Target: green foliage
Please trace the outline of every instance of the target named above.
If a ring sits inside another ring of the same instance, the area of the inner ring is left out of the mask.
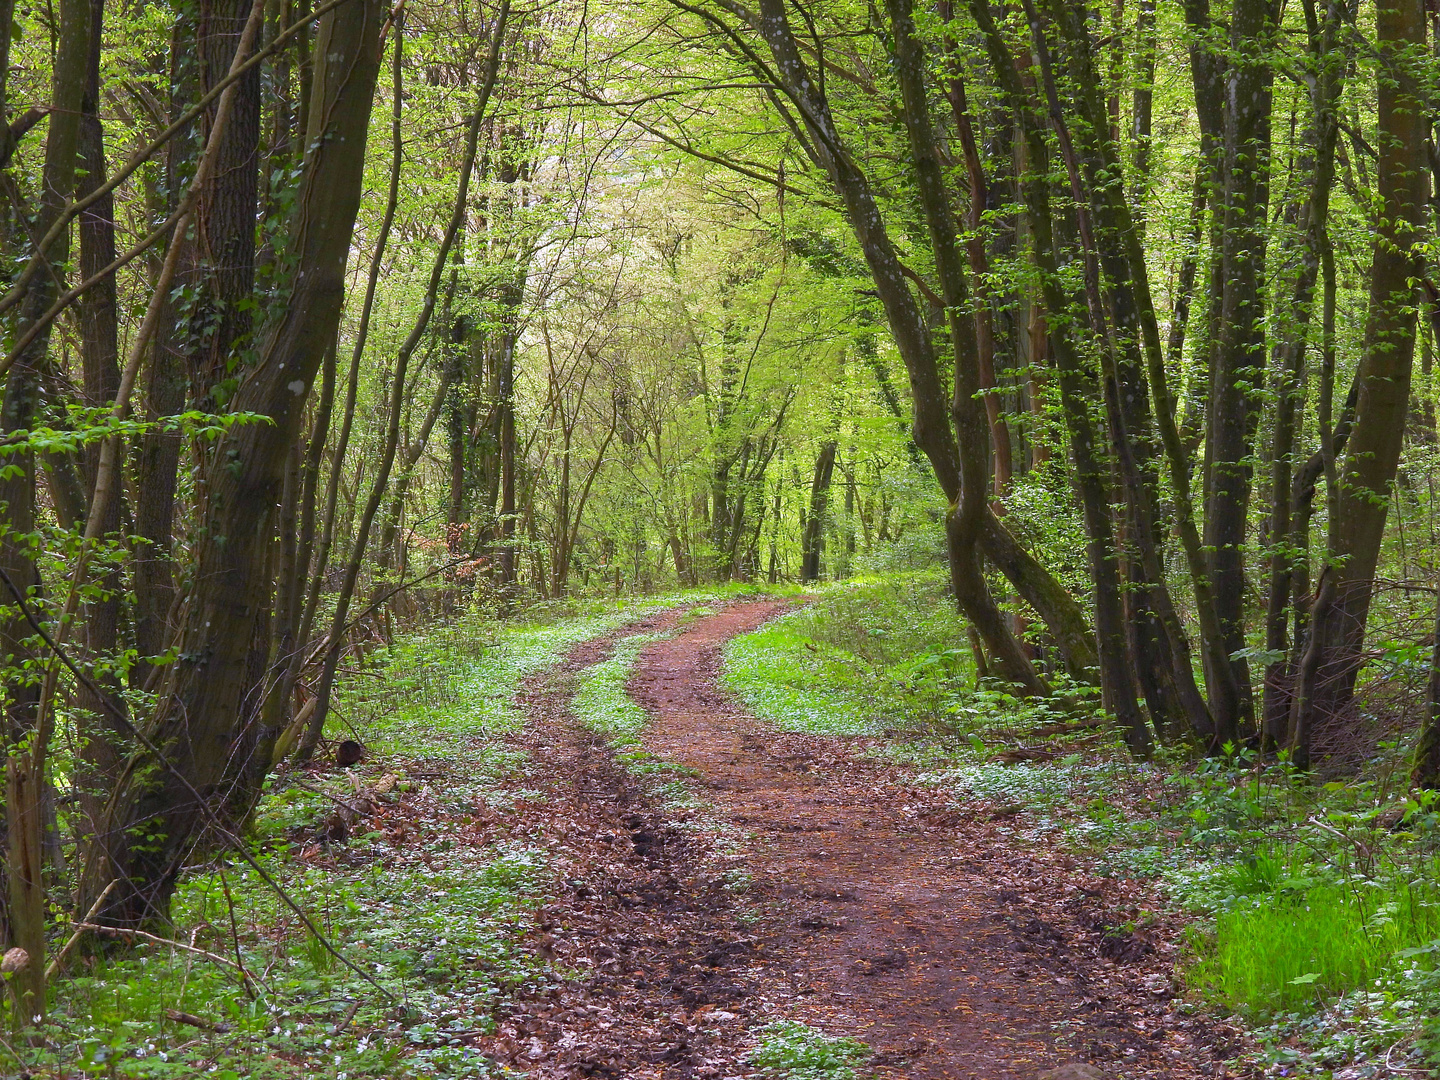
[[[636,748],[648,719],[647,712],[629,697],[626,687],[638,655],[645,646],[671,635],[664,633],[648,633],[628,636],[618,641],[611,658],[590,666],[580,673],[571,707],[578,719],[588,728],[605,737],[614,748],[627,750],[620,757],[634,768],[641,768],[652,760],[644,751]]]
[[[791,1021],[780,1021],[761,1029],[762,1042],[750,1055],[749,1060],[767,1076],[782,1080],[856,1080],[857,1070],[868,1062],[873,1053],[866,1044],[853,1038],[828,1036],[809,1026]]]
[[[353,725],[364,730],[366,740],[381,750],[435,753],[452,740],[494,735],[517,729],[521,718],[513,698],[520,681],[575,644],[629,623],[665,606],[664,598],[640,602],[594,602],[567,617],[563,609],[528,611],[529,624],[506,624],[478,612],[398,641],[379,664],[379,679],[357,679],[346,683],[332,728],[336,737],[346,737],[345,714],[354,711]],[[502,750],[487,743],[484,752],[502,773],[506,769]]]

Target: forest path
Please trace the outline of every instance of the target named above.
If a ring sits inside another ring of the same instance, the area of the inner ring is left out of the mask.
[[[1142,934],[1104,937],[1128,912],[1113,886],[1073,871],[1073,860],[1050,847],[1017,841],[991,806],[958,811],[943,790],[910,784],[908,772],[859,753],[855,741],[778,732],[745,713],[718,685],[723,644],[793,607],[793,601],[734,601],[713,614],[674,609],[572,649],[560,665],[527,678],[518,696],[528,721],[515,742],[537,765],[516,794],[516,833],[547,849],[556,884],[540,916],[538,950],[561,969],[583,973],[534,998],[501,1007],[498,1030],[476,1042],[482,1052],[539,1080],[593,1076],[648,1080],[731,1080],[762,1075],[747,1061],[759,1027],[782,1018],[861,1038],[875,1050],[875,1074],[884,1077],[1032,1080],[1061,1062],[1094,1061],[1108,1080],[1223,1076],[1213,1035],[1172,1011],[1164,960]],[[647,751],[690,772],[687,787],[704,802],[686,804],[625,764],[575,717],[571,703],[585,670],[611,656],[618,639],[650,630],[669,634],[640,651],[628,690],[652,719],[643,739]]]
[[[652,754],[698,771],[694,785],[718,815],[749,834],[745,863],[755,878],[750,899],[763,907],[763,983],[786,985],[797,997],[788,1010],[793,1017],[863,1038],[876,1050],[880,1076],[1030,1080],[1061,1063],[1094,1060],[1107,1077],[1217,1075],[1210,1054],[1195,1054],[1189,1039],[1168,1040],[1142,1012],[1167,1012],[1152,995],[1136,1009],[1110,993],[1106,983],[1140,983],[1142,971],[1117,979],[1117,966],[1098,956],[1107,919],[1101,889],[1074,873],[1071,859],[996,834],[992,811],[966,821],[943,792],[909,785],[904,771],[848,752],[841,740],[779,732],[746,714],[719,684],[724,643],[761,625],[790,605],[766,600],[736,604],[646,648],[639,657],[628,689],[652,717],[643,741]],[[1145,960],[1151,946],[1142,938],[1117,938],[1105,950],[1124,960]]]

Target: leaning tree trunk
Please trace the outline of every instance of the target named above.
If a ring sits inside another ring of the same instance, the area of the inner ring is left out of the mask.
[[[1342,715],[1351,702],[1358,675],[1376,568],[1409,405],[1417,306],[1415,283],[1423,277],[1422,233],[1425,216],[1427,112],[1413,65],[1426,40],[1423,0],[1378,0],[1376,14],[1377,50],[1385,66],[1378,81],[1377,190],[1383,205],[1372,260],[1370,293],[1355,419],[1338,473],[1330,548],[1311,618],[1310,634],[1291,710],[1289,745],[1295,765],[1306,769],[1311,763],[1311,740],[1317,720]]]
[[[979,546],[988,519],[988,432],[974,389],[978,391],[973,326],[967,335],[958,309],[952,309],[951,332],[958,355],[955,402],[947,402],[929,328],[908,286],[899,257],[885,228],[866,176],[842,146],[826,99],[803,60],[781,0],[763,0],[756,28],[767,40],[780,80],[802,109],[813,152],[841,197],[891,326],[893,338],[910,374],[914,412],[913,439],[929,459],[951,508],[945,520],[951,579],[961,610],[983,636],[1004,677],[1032,695],[1048,693],[991,596],[982,571]],[[944,191],[921,87],[918,108],[912,106],[923,63],[917,44],[905,63],[912,85],[906,92],[906,123],[911,135],[912,162],[926,191],[926,216],[937,257],[946,258],[945,288],[954,296],[965,284],[954,243],[944,244]],[[952,430],[948,413],[956,403],[965,409]],[[971,406],[980,408],[979,427],[971,423]],[[957,431],[966,441],[964,455],[957,443]]]
[[[97,829],[103,834],[86,859],[76,909],[87,911],[117,874],[122,882],[105,901],[104,921],[128,927],[166,916],[177,876],[201,829],[232,796],[222,786],[233,745],[257,614],[270,593],[267,575],[276,506],[290,449],[298,436],[309,391],[338,324],[345,291],[345,268],[362,187],[365,144],[377,73],[383,5],[371,0],[352,0],[324,17],[317,30],[306,159],[289,231],[294,240],[295,269],[281,315],[259,349],[255,367],[235,398],[234,408],[267,416],[270,421],[234,427],[223,436],[207,475],[209,498],[195,555],[196,568],[178,650],[153,717],[142,726],[143,744],[128,760]],[[117,854],[117,866],[94,856],[97,850]]]

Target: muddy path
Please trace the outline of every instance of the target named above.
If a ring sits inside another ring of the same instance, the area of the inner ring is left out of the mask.
[[[478,1043],[487,1056],[535,1077],[736,1078],[760,1075],[746,1062],[758,1028],[782,1017],[863,1039],[876,1050],[876,1076],[1030,1080],[1063,1063],[1090,1063],[1108,1078],[1217,1077],[1235,1048],[1230,1032],[1177,1012],[1171,993],[1172,948],[1159,930],[1133,927],[1143,899],[1116,882],[1090,879],[1063,852],[1019,841],[1005,827],[1007,808],[962,805],[863,752],[864,742],[779,733],[746,714],[718,685],[723,644],[789,609],[790,601],[731,602],[716,614],[690,618],[674,610],[572,650],[560,666],[527,679],[518,697],[528,721],[517,742],[536,764],[523,805],[524,833],[548,851],[557,882],[540,918],[538,950],[558,967],[578,974],[503,1010],[498,1031]],[[644,746],[657,757],[684,768],[697,802],[679,803],[654,780],[626,771],[569,707],[580,671],[610,656],[618,638],[648,630],[673,632],[640,652],[628,690],[652,717]]]
[[[1027,1080],[1064,1063],[1091,1063],[1113,1077],[1216,1076],[1216,1056],[1231,1050],[1220,1032],[1197,1026],[1171,1009],[1169,974],[1174,961],[1154,935],[1128,930],[1124,898],[1113,884],[1088,879],[1062,854],[1021,844],[994,828],[995,808],[956,809],[942,793],[908,784],[904,773],[858,756],[837,740],[778,733],[748,716],[718,686],[724,643],[775,616],[788,605],[764,601],[734,605],[641,652],[629,690],[653,717],[645,745],[655,754],[698,771],[700,789],[719,815],[750,834],[746,859],[764,915],[761,983],[791,988],[790,1016],[857,1034],[873,1046],[882,1075]]]

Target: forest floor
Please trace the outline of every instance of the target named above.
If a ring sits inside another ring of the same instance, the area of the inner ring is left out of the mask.
[[[1178,1007],[1173,983],[1178,929],[1142,916],[1163,906],[1137,882],[1095,876],[1060,846],[1027,842],[1003,825],[1019,808],[954,797],[868,752],[865,740],[785,733],[754,719],[720,685],[721,647],[792,607],[794,601],[768,598],[665,612],[571,648],[559,663],[527,676],[518,697],[526,723],[507,738],[537,766],[520,778],[509,836],[547,850],[552,882],[537,921],[538,953],[559,968],[585,973],[501,1006],[495,1031],[466,1041],[489,1058],[533,1077],[725,1078],[762,1075],[755,1064],[843,1066],[856,1044],[821,1034],[850,1035],[868,1044],[876,1076],[1031,1080],[1062,1063],[1091,1063],[1107,1078],[1219,1077],[1240,1048],[1237,1030]],[[595,673],[628,647],[622,688],[645,712],[629,743],[608,737],[574,704]]]

